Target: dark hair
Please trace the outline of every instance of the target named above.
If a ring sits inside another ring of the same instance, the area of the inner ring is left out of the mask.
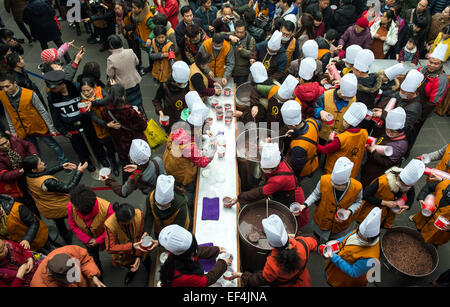
[[[212,41],[213,43],[218,44],[222,44],[224,40],[224,36],[223,35],[219,33],[215,33],[213,36]]]
[[[155,25],[160,25],[166,27],[168,23],[168,19],[164,14],[160,13],[158,13],[153,17],[153,21]]]
[[[273,21],[272,33],[276,31],[276,30],[280,30],[282,26],[282,25],[284,22],[285,21],[283,17],[279,16],[280,17],[276,17]]]
[[[10,46],[6,44],[2,43],[0,43],[0,57],[3,58],[4,58],[7,53],[10,49]]]
[[[200,6],[201,6],[211,0],[201,0],[199,2]],[[212,0],[211,1],[212,4]]]
[[[95,88],[96,84],[96,82],[94,78],[90,76],[83,76],[80,81],[80,87],[86,85],[92,88]]]
[[[416,37],[411,36],[411,38],[410,36],[407,42],[410,42],[414,44],[415,45],[419,44],[418,43],[418,41]]]
[[[302,35],[306,32],[306,35],[307,33],[309,39],[313,39],[315,36],[314,26],[313,22],[313,18],[311,14],[305,13],[300,17],[301,19],[301,28],[297,31],[296,38],[300,37]]]
[[[22,166],[24,170],[25,173],[31,173],[33,169],[36,169],[38,165],[39,157],[36,155],[26,155],[22,160]]]
[[[117,35],[113,34],[108,37],[108,45],[109,45],[111,49],[116,49],[121,48],[123,47],[123,43],[121,38]]]
[[[329,29],[325,34],[326,39],[331,42],[334,40],[336,40],[338,37],[338,32],[334,29]]]
[[[124,104],[126,103],[124,99],[125,94],[125,90],[123,86],[119,84],[114,84],[109,88],[108,95],[104,100],[106,105],[111,105],[115,107],[119,107]]]
[[[92,77],[95,81],[97,85],[105,86],[102,84],[98,84],[102,82],[100,81],[101,75],[101,68],[99,64],[99,63],[92,61],[86,63],[83,68],[82,77]]]
[[[201,31],[201,30],[200,26],[197,25],[193,23],[193,24],[186,26],[186,28],[185,33],[187,37],[191,38],[191,39],[196,37]]]
[[[386,16],[386,17],[392,21],[394,20],[396,16],[394,12],[391,10],[387,10],[386,12],[385,10]]]
[[[187,6],[183,6],[180,11],[180,13],[184,18],[184,14],[188,13],[190,11],[194,12],[193,11],[193,10],[191,6],[189,5],[185,5]]]
[[[392,9],[393,9],[395,13],[396,17],[399,16],[402,10],[402,4],[398,2],[396,2],[389,8]]]
[[[294,32],[296,27],[296,26],[293,22],[288,20],[284,20],[284,21],[281,26],[280,29],[284,27],[287,31],[292,32]]]
[[[52,66],[50,65],[55,64],[60,64],[58,63],[44,63],[40,64],[39,68],[44,75],[46,73],[54,70]]]
[[[197,65],[198,66],[208,64],[211,62],[212,58],[210,54],[208,53],[198,52],[196,56],[195,57],[195,62]]]
[[[97,197],[94,191],[90,188],[82,184],[80,184],[73,188],[70,193],[70,200],[73,205],[77,211],[84,215],[91,213],[97,201]]]
[[[153,30],[154,34],[154,36],[155,38],[160,35],[165,35],[166,37],[167,32],[164,26],[160,25],[156,25]]]
[[[163,286],[167,286],[171,283],[174,278],[174,271],[176,267],[183,267],[181,268],[192,266],[193,263],[190,256],[196,256],[198,252],[198,244],[195,236],[192,236],[192,241],[191,245],[187,251],[180,255],[175,255],[172,253],[170,253],[167,259],[161,267],[160,270],[160,279]]]
[[[0,29],[0,39],[8,39],[14,37],[14,32],[9,29],[3,28],[4,29]]]
[[[15,68],[18,62],[19,64],[20,60],[20,55],[18,53],[14,52],[10,54],[6,57],[6,59],[8,66],[11,70]]]
[[[290,273],[299,270],[301,267],[301,259],[298,254],[297,249],[294,248],[290,249],[286,248],[289,244],[289,239],[286,244],[286,246],[280,248],[276,248],[278,251],[277,256],[276,254],[275,259],[285,273]]]
[[[313,11],[313,12],[312,16],[314,21],[323,21],[323,15],[321,11],[317,10],[318,11]]]
[[[251,24],[255,21],[256,15],[256,11],[251,8],[249,8],[245,10],[243,14],[243,18],[247,25]]]
[[[115,213],[117,221],[120,222],[125,223],[129,222],[134,218],[135,214],[135,209],[132,205],[128,203],[124,203],[120,204],[116,201],[113,205],[113,209]]]
[[[424,30],[427,26],[427,21],[425,16],[419,15],[421,16],[416,16],[416,17],[413,23],[422,30]]]
[[[235,23],[234,21],[234,26],[235,28],[240,27],[245,27],[245,22],[242,20],[241,19],[237,20]]]
[[[8,72],[1,72],[0,75],[0,82],[9,81],[12,83],[16,82],[16,78],[15,77],[12,73]]]
[[[281,1],[288,4],[290,7],[294,1],[292,0],[279,0]]]
[[[232,13],[233,11],[233,9],[231,4],[229,3],[224,3],[221,9],[222,13],[224,8],[228,8],[231,9]]]
[[[133,4],[137,7],[142,9],[143,8],[144,8],[146,2],[145,2],[142,0],[132,0],[132,4]]]

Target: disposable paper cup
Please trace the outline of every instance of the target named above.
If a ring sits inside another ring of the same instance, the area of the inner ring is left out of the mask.
[[[224,207],[226,205],[230,205],[232,202],[232,198],[230,197],[225,197],[222,199]]]
[[[224,95],[226,96],[230,96],[231,94],[231,88],[227,87],[226,87],[222,90],[224,91]]]
[[[393,148],[390,146],[378,145],[374,145],[377,147],[375,148],[377,152],[385,156],[391,156],[393,153]]]
[[[335,131],[331,131],[329,135],[329,141],[331,141],[337,136],[337,132]]]
[[[231,104],[230,103],[226,103],[225,105],[224,103],[224,107],[225,111],[227,111],[231,110]]]
[[[323,249],[323,253],[322,253],[324,257],[329,258],[331,258],[333,254],[332,247],[327,245],[325,245]]]
[[[162,253],[161,253],[159,258],[161,266],[162,265],[163,265],[167,259],[168,257],[168,252],[164,252]]]
[[[391,211],[395,213],[399,213],[401,210],[400,206],[398,204],[396,205],[392,208],[391,207]]]
[[[217,151],[218,153],[218,157],[220,158],[224,158],[226,152],[226,148],[221,146],[220,146]]]
[[[365,143],[369,146],[373,146],[372,145],[376,144],[377,138],[370,136],[369,136],[367,140],[367,143]]]
[[[339,209],[336,213],[335,218],[336,216],[336,220],[341,221],[345,221],[347,220],[349,216],[349,212],[347,210],[340,208],[342,209]]]
[[[225,116],[225,124],[229,125],[229,123],[230,125],[232,121],[232,117],[230,116]]]
[[[224,116],[224,115],[223,111],[216,111],[216,116],[217,120],[223,120]]]
[[[295,202],[290,205],[290,212],[295,216],[296,216],[300,215],[301,211],[301,205],[297,202]]]
[[[167,126],[169,123],[169,119],[171,118],[167,115],[163,115],[165,116],[161,117],[161,123],[163,126]]]
[[[435,196],[432,194],[428,194],[424,200],[424,204],[423,204],[421,212],[423,216],[429,217],[433,213],[435,206]]]
[[[328,242],[327,243],[326,245],[330,247],[332,252],[333,253],[337,253],[339,250],[339,241],[337,240],[333,240]]]
[[[141,246],[145,249],[149,249],[153,244],[152,239],[152,237],[147,235],[148,236],[145,236],[142,240]]]
[[[324,255],[324,250],[326,246],[325,244],[321,244],[319,247],[319,253],[323,255]]]
[[[402,206],[405,205],[407,199],[406,196],[402,195],[404,196],[401,196],[398,200],[397,198],[396,203],[398,206]]]
[[[103,168],[99,170],[99,175],[102,179],[106,179],[110,176],[111,172],[111,169],[106,167]]]
[[[327,117],[326,125],[332,125],[334,122],[334,116],[331,114],[330,113]]]
[[[427,154],[423,154],[419,156],[418,159],[422,161],[425,164],[427,164],[431,162],[431,159],[429,155]]]
[[[213,108],[217,108],[215,107],[219,104],[219,100],[217,99],[212,99],[211,105]]]
[[[88,104],[83,102],[79,102],[77,106],[78,106],[79,111],[82,113],[86,113],[88,110]]]
[[[443,216],[439,216],[436,220],[434,224],[439,230],[443,230],[444,228],[450,224],[450,221],[444,217]]]
[[[213,118],[211,117],[207,117],[205,120],[206,125],[212,125],[213,121]]]

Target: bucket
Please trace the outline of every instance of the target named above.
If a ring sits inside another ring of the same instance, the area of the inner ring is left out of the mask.
[[[266,257],[271,253],[272,249],[268,243],[263,231],[262,220],[267,217],[266,208],[266,200],[264,199],[245,206],[240,212],[238,218],[239,243],[242,271],[247,271],[254,272],[261,271],[264,267],[266,261]],[[276,201],[268,200],[268,215],[275,214],[281,218],[285,226],[288,233],[297,233],[297,223],[295,217],[290,211],[288,207]],[[248,235],[257,232],[260,234],[260,238],[257,243],[251,243],[248,239]]]
[[[244,107],[249,107],[250,105],[250,95],[252,88],[251,82],[249,81],[240,85],[236,90],[236,100],[237,106]]]

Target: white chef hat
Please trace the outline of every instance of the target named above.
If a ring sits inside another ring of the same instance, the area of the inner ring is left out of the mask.
[[[356,95],[357,89],[357,80],[356,76],[352,73],[347,73],[341,78],[340,83],[340,91],[343,96],[348,97],[353,97]]]
[[[271,50],[276,51],[274,50],[279,50],[281,47],[281,42],[282,34],[280,31],[276,30],[272,35],[269,40],[267,44],[267,47]]]
[[[173,64],[172,69],[172,76],[175,82],[180,83],[184,83],[188,82],[189,78],[190,70],[189,66],[183,61],[177,61]]]
[[[372,51],[368,49],[364,49],[359,52],[358,52],[354,61],[354,63],[353,67],[358,70],[362,72],[368,72],[370,68],[370,67],[375,59],[374,55]]]
[[[380,232],[381,216],[382,210],[378,207],[374,207],[369,213],[360,225],[359,228],[359,232],[363,235],[368,238],[376,237]]]
[[[296,78],[291,75],[288,75],[278,90],[278,96],[283,99],[288,99],[292,98],[293,94],[294,91],[299,82]]]
[[[285,19],[283,20],[290,21],[296,26],[297,26],[297,19],[296,15],[292,14],[289,14],[283,17]]]
[[[151,156],[151,149],[147,142],[141,139],[134,139],[131,144],[129,152],[130,159],[138,165],[143,165],[143,164],[147,163]]]
[[[445,60],[448,46],[447,44],[439,43],[430,55],[429,57],[435,58],[441,60],[443,63]]]
[[[298,74],[303,80],[307,81],[311,80],[317,67],[317,64],[315,59],[310,57],[308,57],[301,60]]]
[[[262,62],[256,61],[258,62],[254,62],[250,67],[250,71],[252,75],[253,81],[256,83],[261,83],[267,80],[268,78],[267,70]]]
[[[261,160],[260,162],[261,168],[267,169],[271,169],[277,167],[279,164],[281,160],[281,156],[278,144],[274,143],[265,143],[263,146],[261,154]]]
[[[405,78],[400,87],[402,91],[408,92],[412,92],[410,93],[416,92],[417,89],[420,85],[424,78],[424,75],[417,70],[415,69],[411,69],[407,74]]]
[[[402,63],[398,63],[398,64],[391,66],[388,68],[384,70],[384,72],[388,79],[391,81],[397,76],[400,74],[406,73],[405,72],[406,69]]]
[[[353,127],[357,127],[365,117],[367,114],[367,107],[364,103],[358,102],[353,102],[344,114],[343,119]]]
[[[404,128],[406,119],[406,114],[405,110],[401,107],[398,107],[388,112],[387,114],[385,124],[386,122],[386,128],[393,130],[398,130]]]
[[[304,57],[310,57],[314,59],[317,59],[318,57],[318,45],[316,41],[314,40],[307,40],[302,46],[302,52]]]
[[[420,160],[416,159],[412,159],[400,173],[400,176],[399,174],[401,180],[405,185],[412,186],[421,178],[425,170],[425,164]]]
[[[192,107],[191,112],[187,120],[189,123],[195,126],[202,126],[206,118],[207,114],[209,110],[202,102],[195,102],[193,106]]]
[[[155,192],[155,199],[158,204],[165,205],[171,202],[174,198],[174,186],[175,180],[173,176],[169,175],[170,176],[164,175],[160,175],[157,179],[156,187]]]
[[[159,243],[167,250],[175,255],[180,255],[186,252],[190,247],[192,243],[193,237],[189,231],[182,227],[176,224],[172,224],[163,228],[160,233],[158,239]]]
[[[287,125],[292,126],[290,125],[295,126],[300,124],[302,120],[301,106],[297,101],[293,100],[288,100],[290,101],[285,102],[281,108],[281,115],[282,113],[283,122]]]
[[[185,96],[185,100],[187,105],[190,111],[191,110],[192,112],[192,108],[195,103],[203,103],[203,102],[197,91],[189,91]]]
[[[359,52],[363,50],[364,49],[360,46],[355,44],[354,45],[350,45],[350,46],[346,48],[345,59],[346,62],[350,64],[354,64],[356,57]]]
[[[354,163],[350,161],[347,157],[339,157],[341,158],[337,159],[334,165],[333,170],[331,176],[331,180],[334,184],[341,185],[346,184],[350,179],[350,178],[354,164]]]
[[[262,220],[263,228],[268,240],[269,244],[273,247],[281,247],[285,246],[288,241],[288,235],[283,223],[281,219],[278,215],[273,214],[268,217]]]

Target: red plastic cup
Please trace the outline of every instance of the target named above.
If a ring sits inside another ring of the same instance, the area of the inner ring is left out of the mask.
[[[169,123],[169,119],[171,118],[167,115],[163,115],[165,116],[161,117],[161,123],[163,126],[167,126]]]
[[[227,111],[231,110],[231,104],[230,103],[226,103],[225,105],[224,103],[224,107],[225,111]]]
[[[217,108],[215,107],[218,106],[219,102],[219,100],[217,99],[212,99],[211,105],[213,108]]]
[[[218,111],[217,110],[216,115],[217,120],[222,120],[224,116],[224,115],[223,111]]]
[[[330,258],[332,255],[333,254],[332,249],[331,247],[325,244],[321,244],[319,247],[319,253],[323,255],[326,258]]]
[[[445,227],[449,225],[450,225],[450,221],[446,218],[442,216],[439,216],[436,220],[434,224],[439,230],[444,230]]]
[[[329,141],[331,141],[336,137],[338,133],[335,131],[331,131],[329,135]]]
[[[78,106],[79,111],[82,113],[86,113],[88,110],[88,104],[84,102],[79,102],[77,106]]]
[[[374,121],[376,126],[380,128],[381,127],[384,125],[384,121],[380,118],[376,117],[372,117],[373,122]]]
[[[222,90],[224,91],[224,95],[226,96],[230,96],[231,94],[231,88],[227,87],[226,87]]]
[[[227,115],[225,117],[225,124],[227,125],[231,124],[232,120],[232,117]]]
[[[365,118],[367,120],[372,120],[372,118],[373,112],[369,110],[368,110],[366,115]]]
[[[337,240],[333,240],[328,242],[327,243],[326,245],[330,247],[332,252],[333,253],[337,253],[339,250],[339,241]]]
[[[430,215],[434,212],[435,206],[435,196],[432,194],[430,194],[425,197],[421,212],[422,214],[423,215],[427,217],[432,216]]]
[[[369,146],[375,145],[377,141],[377,138],[370,136],[369,136],[367,140],[367,143],[365,143]]]

